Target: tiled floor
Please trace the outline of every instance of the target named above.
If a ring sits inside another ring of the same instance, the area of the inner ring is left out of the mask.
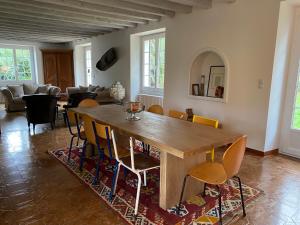
[[[52,157],[47,154],[48,150],[66,146],[69,140],[67,130],[61,126],[53,131],[46,125],[36,127],[36,134],[28,131],[26,121],[22,113],[7,114],[1,110],[0,114],[2,130],[0,145],[0,225],[31,224],[79,225],[100,224],[123,224],[122,220],[103,203],[99,200],[95,194]],[[239,220],[234,224],[254,224],[265,225],[288,224],[300,224],[300,161],[282,156],[271,156],[263,158],[250,155],[246,155],[240,174],[242,181],[265,191],[265,195],[253,206],[247,209],[247,217]]]

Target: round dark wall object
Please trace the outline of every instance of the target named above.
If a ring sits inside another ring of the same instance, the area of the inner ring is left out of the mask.
[[[100,71],[106,71],[108,69],[117,62],[118,58],[117,57],[116,50],[113,48],[111,48],[105,53],[97,63],[96,66]]]

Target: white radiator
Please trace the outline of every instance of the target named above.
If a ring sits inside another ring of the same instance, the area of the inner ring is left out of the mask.
[[[161,96],[145,95],[141,95],[143,94],[139,95],[138,95],[136,99],[138,101],[145,105],[145,109],[147,110],[151,105],[159,105],[163,107],[163,97]]]

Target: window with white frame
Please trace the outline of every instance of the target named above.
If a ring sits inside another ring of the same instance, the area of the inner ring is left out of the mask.
[[[163,95],[164,82],[165,70],[165,33],[158,33],[160,34],[155,34],[144,36],[142,38],[142,63],[141,67],[142,71],[141,86],[141,90],[143,94],[158,95]]]
[[[18,46],[4,45],[0,45],[0,81],[32,81],[34,77],[33,70],[34,66],[33,55],[33,48],[29,46]]]
[[[89,46],[88,45],[85,49],[85,58],[86,80],[87,85],[90,85],[92,83],[91,70],[91,47]]]

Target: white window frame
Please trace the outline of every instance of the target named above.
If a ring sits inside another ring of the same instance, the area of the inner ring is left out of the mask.
[[[21,45],[2,44],[1,45],[0,43],[0,48],[6,48],[13,49],[14,59],[15,73],[16,79],[14,80],[0,80],[0,83],[5,83],[9,84],[16,83],[24,83],[31,82],[29,83],[36,82],[35,59],[34,52],[34,48],[33,46]],[[17,71],[17,66],[16,53],[16,49],[28,49],[30,52],[30,63],[31,67],[32,79],[30,80],[19,80],[18,77],[19,75]]]
[[[91,81],[91,82],[90,84],[88,83],[87,72],[87,54],[86,54],[89,49],[91,52],[91,45],[87,45],[89,46],[85,46],[84,49],[84,57],[85,73],[85,81],[87,82],[85,82],[88,87],[88,85],[92,84],[92,64],[90,70],[91,70],[90,72],[91,74],[91,79],[90,77]],[[92,59],[92,54],[91,56],[91,61]]]
[[[165,32],[161,32],[159,33],[151,34],[143,36],[142,35],[141,42],[141,81],[140,86],[141,94],[151,95],[156,96],[163,96],[164,90],[164,88],[159,88],[145,87],[144,84],[144,42],[151,39],[155,39],[155,43],[159,43],[159,38],[164,37],[165,37]],[[159,66],[156,66],[156,73],[155,77],[157,81],[157,77],[159,70]],[[156,44],[155,49],[156,47],[156,53],[159,53],[159,44]],[[159,65],[159,57],[156,57],[156,65]],[[165,70],[164,73],[165,75]]]

